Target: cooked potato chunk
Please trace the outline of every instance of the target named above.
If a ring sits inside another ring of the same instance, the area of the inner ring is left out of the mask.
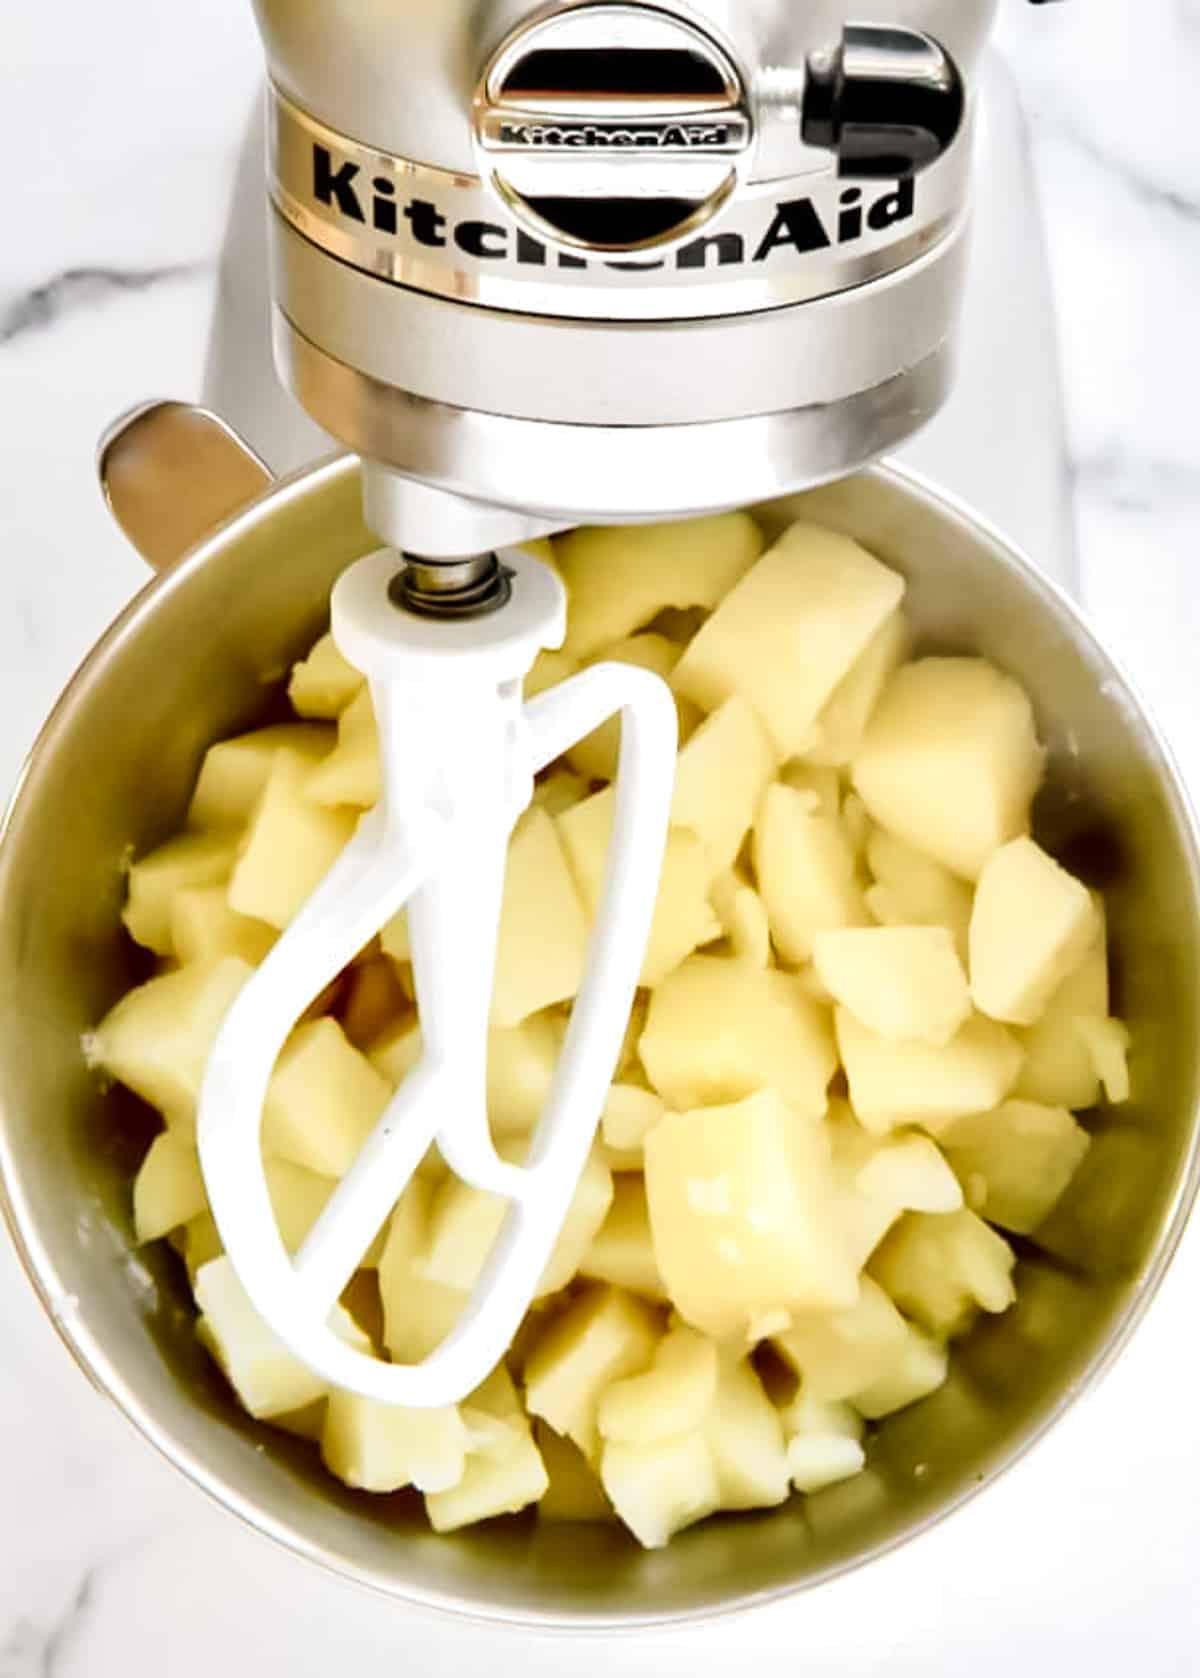
[[[1106,1019],[1109,1008],[1108,964],[1103,931],[1076,971],[1061,983],[1036,1025],[1017,1033],[1026,1053],[1014,1092],[1017,1096],[1049,1106],[1061,1106],[1078,1111],[1092,1107],[1098,1099],[1100,1086],[1093,1055],[1077,1025],[1082,1018]]]
[[[342,713],[338,722],[336,748],[312,770],[305,784],[305,794],[317,804],[327,806],[347,805],[366,810],[377,802],[380,787],[379,740],[371,695],[365,685]]]
[[[636,1084],[614,1083],[609,1092],[601,1118],[601,1133],[605,1144],[614,1149],[641,1154],[646,1136],[665,1114],[665,1105],[655,1092]]]
[[[885,926],[942,926],[949,930],[963,965],[968,960],[968,931],[973,903],[972,889],[941,865],[881,828],[875,828],[867,835],[865,860],[875,882],[865,893],[866,904],[875,920]]]
[[[619,717],[612,717],[566,752],[566,761],[585,781],[611,781],[617,777],[622,723]],[[671,674],[680,655],[680,649],[664,636],[653,633],[642,633],[617,642],[603,651],[596,662],[617,662],[648,670],[664,678]]]
[[[838,1227],[829,1140],[822,1122],[791,1110],[774,1091],[763,1091],[737,1104],[668,1115],[645,1141],[646,1189],[655,1255],[671,1300],[688,1323],[719,1338],[744,1333],[752,1322],[780,1310],[833,1308],[854,1303],[858,1287],[845,1255]]]
[[[418,1176],[410,1182],[392,1214],[379,1265],[378,1279],[384,1319],[384,1343],[395,1362],[418,1363],[439,1345],[457,1321],[466,1302],[467,1293],[430,1282],[417,1267],[427,1245],[430,1208],[435,1189],[429,1180]]]
[[[706,848],[714,876],[731,868],[752,825],[756,810],[777,765],[776,754],[757,715],[745,700],[736,695],[725,702],[699,726],[678,757],[671,822],[696,834]]]
[[[944,1130],[938,1141],[961,1181],[971,1208],[989,1221],[1017,1234],[1031,1235],[1045,1219],[1066,1190],[1091,1141],[1067,1110],[1011,1100],[989,1113],[956,1119]]]
[[[145,1156],[134,1184],[134,1223],[138,1243],[157,1240],[207,1210],[207,1198],[194,1142],[189,1138],[169,1129],[156,1137]]]
[[[863,1276],[857,1301],[844,1311],[795,1313],[789,1330],[774,1337],[772,1343],[801,1380],[803,1392],[818,1400],[833,1401],[849,1398],[882,1376],[897,1356],[905,1340],[905,1322],[885,1292],[869,1276]]]
[[[804,754],[810,763],[841,768],[849,765],[856,753],[886,683],[908,654],[911,642],[911,632],[903,612],[897,609],[881,624],[830,696],[817,719],[814,739]]]
[[[903,1211],[947,1212],[959,1209],[964,1202],[961,1188],[948,1163],[930,1138],[907,1132],[881,1138],[867,1133],[849,1111],[839,1109],[828,1122],[839,1193],[839,1209],[843,1236],[852,1266],[860,1268]]]
[[[593,1150],[586,1163],[574,1193],[553,1251],[538,1286],[538,1298],[553,1293],[566,1286],[579,1270],[607,1218],[614,1199],[614,1183],[611,1171],[597,1150]]]
[[[982,658],[927,658],[902,667],[888,683],[853,763],[853,782],[873,818],[882,826],[967,879],[976,880],[993,851],[1028,830],[1031,801],[1041,778],[1043,760],[1030,703],[1020,686]]]
[[[650,1082],[669,1106],[680,1111],[735,1101],[760,1089],[774,1087],[791,1107],[802,1113],[820,1115],[827,1109],[827,1089],[837,1065],[828,1013],[813,1002],[802,983],[791,975],[770,971],[753,971],[744,964],[717,957],[693,956],[654,991],[639,1051]]]
[[[813,725],[840,682],[899,603],[905,589],[904,580],[847,537],[812,525],[798,524],[785,533],[730,592],[692,641],[673,673],[676,690],[710,712],[735,693],[754,705],[782,759],[802,753],[813,741]]]
[[[129,933],[140,945],[163,957],[176,954],[171,934],[172,911],[177,895],[188,889],[226,882],[234,866],[238,841],[234,833],[185,833],[164,844],[131,866],[128,879],[128,895],[122,918]]]
[[[714,1407],[705,1426],[705,1435],[712,1455],[722,1508],[732,1510],[773,1507],[785,1501],[790,1487],[786,1448],[780,1419],[749,1360],[724,1356],[720,1362]]]
[[[170,942],[179,963],[214,960],[224,956],[235,956],[255,966],[263,960],[279,935],[274,928],[236,913],[229,907],[226,887],[222,884],[182,889],[174,894],[170,908]]]
[[[581,1275],[609,1283],[656,1301],[664,1301],[667,1296],[654,1252],[644,1182],[640,1175],[625,1173],[613,1177],[613,1201],[607,1216],[579,1265]]]
[[[553,1004],[574,999],[582,978],[587,953],[588,927],[585,911],[560,840],[560,827],[537,805],[530,807],[518,821],[510,843],[500,927],[491,1017],[494,1026],[512,1027]]]
[[[803,1384],[792,1401],[781,1410],[780,1415],[787,1441],[788,1464],[792,1485],[801,1492],[812,1493],[851,1477],[861,1471],[865,1464],[865,1454],[861,1443],[865,1429],[862,1418],[849,1404],[828,1402],[815,1398]]]
[[[283,1050],[269,1084],[264,1108],[263,1143],[265,1150],[328,1178],[340,1178],[346,1173],[392,1097],[392,1088],[361,1052],[352,1046],[337,1022],[327,1016],[298,1027]]]
[[[282,930],[288,925],[330,869],[353,834],[359,813],[349,809],[325,809],[305,797],[304,787],[310,768],[289,751],[276,754],[264,791],[250,819],[245,842],[230,882],[229,902],[234,911]]]
[[[845,1006],[870,1031],[891,1041],[918,1042],[944,1048],[956,1034],[972,1012],[966,978],[948,930],[942,927],[877,927],[818,932],[813,943],[813,959],[817,974],[834,999]]]
[[[659,1337],[659,1318],[650,1306],[617,1288],[591,1286],[573,1300],[565,1312],[551,1322],[532,1349],[525,1367],[526,1404],[531,1415],[540,1416],[558,1433],[572,1440],[592,1461],[599,1441],[596,1413],[600,1395],[611,1384],[650,1366]],[[605,1488],[614,1495],[606,1475]]]
[[[307,658],[293,667],[288,689],[288,696],[293,709],[302,717],[336,719],[351,703],[364,685],[364,676],[341,656],[331,633],[327,633],[315,644]]]
[[[761,970],[772,965],[770,926],[765,907],[759,894],[734,870],[729,870],[715,879],[710,890],[710,902],[722,925],[733,958]]]
[[[311,723],[285,723],[262,728],[212,745],[205,755],[188,812],[187,827],[198,830],[234,830],[242,828],[253,814],[278,756],[284,752],[311,768],[333,749],[336,737],[333,728]]]
[[[650,1369],[611,1384],[601,1393],[597,1408],[597,1424],[603,1440],[645,1445],[693,1431],[704,1423],[716,1399],[718,1370],[717,1344],[684,1325],[677,1325],[658,1343]]]
[[[851,1104],[857,1117],[866,1128],[880,1134],[909,1123],[935,1131],[949,1119],[995,1107],[1009,1094],[1019,1072],[1023,1052],[1014,1038],[995,1022],[977,1015],[968,1020],[946,1046],[938,1048],[917,1042],[891,1042],[867,1030],[847,1008],[836,1009],[837,1040],[849,1083]]]
[[[1002,1314],[1016,1299],[1012,1275],[1015,1258],[1008,1244],[969,1209],[941,1215],[907,1214],[885,1239],[870,1261],[870,1273],[905,1314],[938,1337],[952,1337],[968,1326],[977,1309]]]
[[[1083,1016],[1076,1020],[1076,1030],[1083,1039],[1107,1099],[1113,1106],[1122,1104],[1130,1100],[1131,1088],[1128,1060],[1131,1037],[1128,1029],[1121,1021]]]
[[[548,1487],[548,1477],[527,1421],[518,1415],[502,1434],[497,1444],[468,1456],[462,1478],[450,1489],[426,1493],[426,1513],[435,1532],[442,1533],[501,1515],[514,1514],[540,1500]]]
[[[555,557],[569,596],[568,631],[563,653],[581,662],[646,625],[664,608],[715,607],[763,551],[763,537],[749,514],[734,513],[667,524],[606,528],[581,528],[556,540]]]
[[[969,934],[971,989],[976,1006],[986,1014],[1009,1023],[1029,1026],[1037,1021],[1060,984],[1078,966],[1097,940],[1099,920],[1089,892],[1031,839],[1019,838],[995,851],[984,866],[977,887]]]
[[[949,1361],[946,1347],[909,1324],[906,1341],[901,1353],[886,1373],[868,1388],[854,1396],[854,1407],[867,1420],[877,1420],[896,1412],[928,1396],[942,1386],[947,1378]]]
[[[811,959],[815,935],[830,928],[866,926],[869,920],[854,853],[839,820],[812,806],[811,796],[779,783],[769,787],[760,805],[754,831],[754,864],[774,943],[785,961],[798,966]]]
[[[409,1409],[368,1399],[336,1388],[330,1392],[321,1439],[321,1454],[328,1468],[349,1486],[376,1493],[390,1493],[411,1485],[428,1493],[445,1492],[459,1483],[465,1472],[469,1435],[456,1407]]]
[[[663,1548],[675,1533],[715,1512],[723,1504],[713,1457],[705,1433],[696,1432],[646,1445],[606,1442],[599,1461],[603,1487],[622,1521],[646,1549]]]

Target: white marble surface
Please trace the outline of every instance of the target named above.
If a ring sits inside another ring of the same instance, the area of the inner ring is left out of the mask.
[[[1059,1671],[1065,1663],[1113,1676],[1136,1664],[1162,1678],[1196,1672],[1200,1647],[1200,1441],[1190,1415],[1200,1365],[1194,1324],[1200,1296],[1200,1237],[1193,1233],[1135,1346],[1100,1390],[1025,1464],[968,1511],[885,1564],[803,1600],[705,1631],[605,1645],[525,1638],[422,1617],[329,1580],[267,1546],[180,1482],[83,1383],[42,1318],[7,1246],[0,1246],[0,1678],[190,1678],[216,1669],[316,1678],[335,1664],[364,1678],[398,1671],[472,1673],[507,1655],[539,1675],[620,1665],[631,1674],[722,1672],[749,1651],[765,1670],[890,1676]],[[100,9],[77,0],[69,13],[25,5],[6,8],[0,82],[7,238],[0,244],[0,526],[7,603],[0,626],[0,789],[9,786],[39,722],[80,656],[141,579],[140,568],[105,520],[91,470],[96,435],[116,412],[149,394],[197,394],[228,185],[242,122],[257,78],[256,40],[241,0],[194,0],[187,8],[127,0]],[[1185,0],[1080,0],[1040,12],[1006,0],[1001,36],[1030,104],[1058,300],[1086,603],[1159,712],[1194,784],[1200,788],[1200,732],[1194,719],[1194,646],[1200,623],[1200,474],[1194,392],[1200,388],[1200,132],[1192,113],[1200,77],[1200,3]]]

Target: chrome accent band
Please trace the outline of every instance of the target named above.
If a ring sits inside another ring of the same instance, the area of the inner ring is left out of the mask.
[[[715,227],[662,259],[632,262],[599,261],[552,250],[505,214],[481,179],[390,156],[332,131],[272,89],[268,122],[271,195],[281,215],[305,240],[361,272],[406,288],[488,308],[560,318],[637,321],[702,319],[759,312],[829,296],[894,272],[924,255],[950,232],[966,204],[971,147],[966,139],[917,181],[875,190],[847,186],[829,172],[742,186]]]

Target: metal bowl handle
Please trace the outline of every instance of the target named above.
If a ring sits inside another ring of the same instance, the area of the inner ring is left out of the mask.
[[[272,475],[263,461],[224,421],[207,409],[176,401],[156,401],[139,405],[111,425],[98,444],[97,469],[103,494],[115,521],[147,564],[158,573],[169,568],[221,524],[262,495],[272,484]]]

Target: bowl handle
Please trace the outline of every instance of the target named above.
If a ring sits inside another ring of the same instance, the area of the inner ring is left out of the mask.
[[[143,403],[113,423],[99,441],[97,467],[102,490],[113,517],[143,559],[155,572],[167,569],[228,518],[259,497],[273,482],[267,466],[225,422],[207,409],[173,401]]]

